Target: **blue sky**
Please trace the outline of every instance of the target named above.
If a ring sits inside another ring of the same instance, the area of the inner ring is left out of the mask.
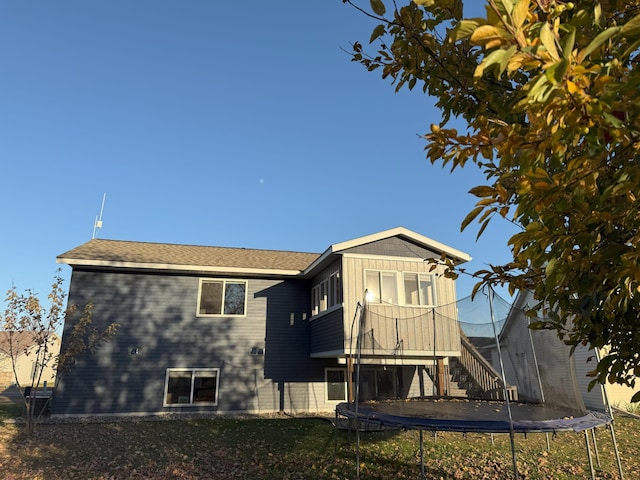
[[[508,260],[507,238],[515,231],[508,224],[496,221],[477,243],[475,226],[460,234],[460,223],[476,202],[467,191],[484,180],[473,165],[452,173],[426,161],[420,135],[440,119],[431,99],[417,91],[395,93],[389,82],[355,64],[345,52],[354,40],[365,42],[375,24],[338,0],[261,2],[232,2],[151,0],[95,2],[65,1],[3,2],[0,8],[0,152],[2,160],[0,289],[4,292],[14,283],[20,292],[29,287],[45,296],[58,266],[54,257],[91,239],[104,192],[106,199],[99,238],[317,252],[323,252],[329,245],[401,225],[472,255],[471,270]],[[458,284],[459,297],[470,293],[474,281],[464,278]],[[63,264],[62,273],[68,280],[71,268]]]

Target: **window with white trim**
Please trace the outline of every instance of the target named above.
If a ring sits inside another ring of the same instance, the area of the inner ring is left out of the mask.
[[[218,398],[219,368],[198,368],[194,369],[186,368],[167,368],[166,374],[163,406],[177,407],[195,405],[217,405]]]
[[[198,316],[244,316],[246,311],[247,283],[246,281],[219,279],[200,279],[197,312]]]
[[[327,401],[347,401],[347,385],[346,380],[347,376],[347,372],[345,368],[325,368],[325,374],[326,396]]]
[[[435,306],[435,300],[434,275],[418,273],[404,272],[403,274],[404,298],[405,305],[426,306]]]
[[[316,285],[312,290],[312,314],[315,315],[328,309],[334,306],[342,303],[342,290],[340,280],[340,276],[338,272],[336,272]]]
[[[367,270],[365,273],[365,287],[367,291],[367,301],[371,303],[379,303],[398,304],[398,293],[397,272],[387,271]]]

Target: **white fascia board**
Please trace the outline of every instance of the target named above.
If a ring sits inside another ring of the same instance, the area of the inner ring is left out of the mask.
[[[471,261],[471,257],[466,253],[427,237],[419,234],[403,227],[398,227],[388,230],[358,238],[348,241],[332,245],[331,249],[335,252],[346,249],[355,247],[364,244],[396,236],[403,236],[417,242],[425,247],[446,253],[447,255],[463,262]]]
[[[319,264],[332,254],[368,243],[370,243],[395,236],[400,236],[408,238],[420,244],[426,248],[445,253],[448,256],[453,258],[461,263],[471,261],[472,257],[468,254],[437,241],[416,233],[404,227],[398,227],[388,230],[332,245],[303,272],[306,274],[312,270]]]
[[[82,259],[62,258],[57,258],[56,263],[74,266],[100,267],[107,268],[120,268],[144,270],[178,271],[191,272],[225,273],[242,274],[276,275],[281,276],[294,276],[299,275],[303,272],[296,270],[263,269],[235,267],[205,266],[173,264],[125,262],[117,261],[99,261]]]

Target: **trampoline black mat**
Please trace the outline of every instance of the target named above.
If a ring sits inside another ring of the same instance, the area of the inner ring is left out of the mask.
[[[439,399],[414,399],[410,400],[396,400],[356,403],[341,403],[336,408],[336,412],[340,415],[366,422],[392,427],[408,429],[420,429],[438,431],[505,433],[510,432],[513,424],[513,431],[522,433],[533,432],[582,431],[609,424],[612,420],[608,415],[598,412],[582,412],[569,409],[545,405],[511,402],[508,409],[505,402],[499,402],[475,400]],[[509,407],[511,411],[511,422],[509,416]]]

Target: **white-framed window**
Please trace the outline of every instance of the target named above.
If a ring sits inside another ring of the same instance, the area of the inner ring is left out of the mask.
[[[163,405],[171,407],[179,407],[195,405],[217,405],[218,400],[219,368],[167,368],[166,374]]]
[[[346,368],[325,368],[326,401],[347,401],[347,372]]]
[[[312,315],[315,315],[342,303],[342,289],[340,281],[340,275],[336,272],[312,288]]]
[[[242,280],[218,279],[200,279],[199,287],[197,311],[197,316],[244,316],[246,313],[247,291],[247,281]]]
[[[367,291],[367,301],[371,303],[380,303],[399,304],[397,272],[389,271],[367,270],[365,273],[365,287]]]
[[[436,302],[435,291],[435,278],[433,274],[416,273],[408,272],[403,272],[404,301],[405,305],[426,306],[435,306]]]

